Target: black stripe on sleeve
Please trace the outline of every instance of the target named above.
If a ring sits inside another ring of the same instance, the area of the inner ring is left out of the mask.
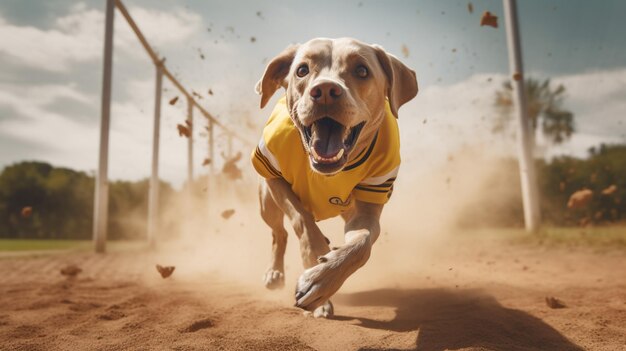
[[[354,187],[356,188],[355,189],[372,192],[381,193],[388,193],[390,189],[386,190],[372,189],[366,188],[359,185],[358,185]]]
[[[262,154],[260,150],[257,145],[257,147],[255,151],[255,156],[266,168],[271,174],[277,177],[282,177],[282,174],[273,167],[268,159]]]
[[[389,183],[385,183],[376,185],[366,184],[359,184],[359,186],[366,187],[384,188],[391,188],[389,187],[393,186],[393,182]]]

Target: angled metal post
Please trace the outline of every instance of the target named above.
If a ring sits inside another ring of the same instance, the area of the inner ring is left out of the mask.
[[[161,100],[162,94],[163,60],[156,66],[155,97],[154,119],[153,130],[152,161],[151,175],[149,189],[148,219],[147,234],[148,243],[150,247],[154,247],[156,243],[156,238],[158,234],[159,185],[159,154],[160,132]]]
[[[208,132],[209,152],[209,156],[212,162],[210,164],[209,172],[210,176],[213,176],[214,174],[215,157],[214,152],[214,125],[213,121],[209,120],[208,123]]]
[[[99,158],[98,171],[95,182],[94,211],[93,238],[95,251],[98,253],[104,253],[106,248],[107,226],[108,216],[108,156],[109,140],[111,95],[112,77],[113,41],[114,13],[115,5],[113,0],[107,0],[106,4],[104,50],[103,67],[103,85],[102,89]]]
[[[193,119],[193,101],[190,97],[187,100],[187,125],[189,129],[188,146],[188,153],[187,176],[187,183],[190,188],[193,180]]]
[[[232,135],[228,134],[228,138],[227,143],[228,141],[227,150],[229,160],[233,155],[233,139]]]
[[[509,57],[509,63],[512,81],[514,105],[517,113],[518,131],[518,156],[525,223],[525,227],[527,231],[534,232],[539,228],[540,222],[540,215],[537,183],[532,152],[532,142],[533,138],[528,117],[527,106],[526,93],[524,85],[524,79],[516,1],[514,0],[503,0],[504,10],[506,21],[506,27]]]

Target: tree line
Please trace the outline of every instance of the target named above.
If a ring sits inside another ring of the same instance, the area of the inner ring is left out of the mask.
[[[19,162],[4,168],[0,174],[0,238],[91,239],[93,225],[94,177],[84,172],[52,166],[45,162]],[[548,161],[537,158],[536,162],[541,200],[541,211],[544,224],[557,226],[600,225],[626,221],[626,144],[616,145],[603,145],[590,149],[587,158],[565,156]],[[486,226],[523,227],[523,214],[517,162],[514,158],[505,158],[500,160],[502,171],[486,182],[484,194],[466,209],[459,219],[459,224],[465,227]],[[147,200],[149,183],[147,179],[138,181],[114,181],[109,183],[109,206],[108,231],[110,239],[136,239],[146,237]],[[590,202],[581,208],[567,208],[570,195],[581,189],[588,189],[594,192]],[[168,183],[160,182],[161,205],[175,198],[176,192]],[[24,208],[32,208],[25,214]]]
[[[589,149],[587,158],[565,156],[557,157],[548,161],[541,159],[535,159],[540,199],[540,210],[542,217],[542,224],[552,226],[574,226],[623,224],[626,219],[626,144],[610,145],[603,145]],[[474,203],[469,204],[460,217],[458,224],[464,227],[490,226],[495,227],[523,227],[524,225],[518,166],[516,158],[499,159],[500,172],[485,180],[481,195]],[[568,202],[573,193],[584,189],[590,190],[592,195],[589,201],[579,208],[568,208]]]
[[[93,222],[94,187],[95,178],[87,173],[66,168],[55,167],[45,162],[27,161],[5,167],[0,174],[0,238],[91,239]],[[145,237],[145,224],[147,216],[147,198],[149,183],[148,179],[134,182],[128,181],[114,181],[109,183],[109,211],[108,226],[111,239]],[[163,204],[174,192],[173,188],[164,182],[160,182],[160,194]]]

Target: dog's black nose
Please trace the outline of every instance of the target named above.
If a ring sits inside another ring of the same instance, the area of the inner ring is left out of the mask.
[[[316,84],[311,88],[309,93],[313,101],[317,103],[324,104],[329,104],[334,102],[342,96],[343,92],[343,88],[338,84],[333,82],[325,81]]]

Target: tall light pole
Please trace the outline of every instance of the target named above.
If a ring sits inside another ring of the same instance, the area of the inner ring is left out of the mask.
[[[526,93],[525,89],[517,11],[516,0],[503,0],[504,10],[506,22],[506,27],[510,68],[512,80],[513,94],[513,100],[517,116],[518,128],[518,157],[523,203],[525,226],[526,230],[532,232],[536,231],[540,224],[539,195],[532,151],[532,132],[528,118]]]
[[[149,189],[148,226],[148,230],[147,234],[149,246],[154,248],[156,241],[156,237],[158,230],[159,189],[159,177],[158,173],[159,163],[160,122],[161,112],[162,83],[163,71],[163,60],[156,67],[155,94],[155,104],[154,115],[153,134],[152,165]]]
[[[108,156],[109,140],[110,118],[110,111],[112,76],[113,44],[114,11],[115,7],[114,0],[106,0],[105,30],[103,72],[103,80],[101,110],[100,142],[98,171],[95,183],[93,238],[96,253],[104,253],[106,245],[108,212]]]

